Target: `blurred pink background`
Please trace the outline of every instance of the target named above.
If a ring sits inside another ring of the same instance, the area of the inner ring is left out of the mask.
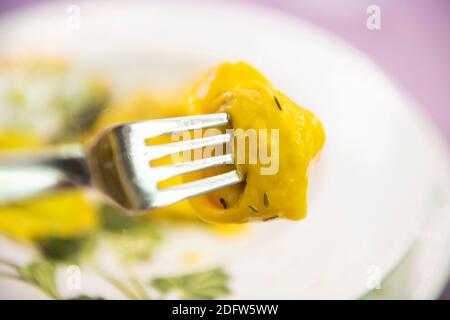
[[[261,5],[285,12],[312,23],[333,33],[346,40],[364,52],[383,68],[406,92],[410,94],[429,115],[440,129],[446,141],[450,145],[450,13],[450,1],[446,0],[352,0],[330,1],[298,0],[230,0],[236,2]],[[381,30],[369,30],[366,26],[367,15],[366,10],[369,5],[377,5],[381,11]],[[30,5],[56,0],[0,0],[0,13]],[[442,299],[450,299],[450,284],[442,295]]]

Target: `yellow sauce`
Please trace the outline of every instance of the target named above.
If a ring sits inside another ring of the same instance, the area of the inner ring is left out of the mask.
[[[277,130],[279,134],[278,140],[274,142],[268,132],[267,137],[268,150],[276,143],[272,156],[279,161],[278,170],[273,174],[262,174],[261,168],[267,167],[258,159],[256,163],[236,163],[236,169],[246,179],[243,183],[191,199],[190,201],[198,215],[207,221],[222,223],[241,223],[253,220],[264,220],[282,217],[293,220],[298,220],[305,217],[307,209],[308,166],[321,149],[325,140],[325,133],[319,120],[309,111],[300,107],[274,87],[268,80],[252,67],[245,63],[223,64],[213,70],[190,91],[183,104],[189,114],[200,114],[218,112],[227,112],[231,117],[231,124],[234,130],[239,129],[245,130],[254,129],[258,132]],[[196,174],[198,178],[220,173],[231,169],[215,168]],[[261,147],[258,143],[257,148]]]

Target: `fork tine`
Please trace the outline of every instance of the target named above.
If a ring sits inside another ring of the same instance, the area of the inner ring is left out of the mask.
[[[144,148],[146,149],[145,155],[146,159],[151,160],[161,158],[168,155],[177,153],[215,145],[227,143],[232,140],[232,134],[220,134],[199,139],[195,139],[165,144],[148,146]]]
[[[238,183],[242,181],[236,170],[234,170],[229,172],[215,176],[206,178],[172,187],[158,191],[158,195],[154,201],[153,206],[158,207],[168,205],[191,197],[196,196],[222,188],[228,186]]]
[[[204,169],[226,164],[233,164],[233,158],[232,154],[227,154],[225,155],[217,156],[188,162],[184,162],[172,165],[158,167],[152,168],[152,173],[161,181],[180,175]]]
[[[161,135],[175,133],[192,130],[226,125],[229,121],[229,117],[227,113],[217,113],[213,114],[190,116],[170,118],[153,120],[131,123],[130,126],[139,133],[139,137],[151,138]]]

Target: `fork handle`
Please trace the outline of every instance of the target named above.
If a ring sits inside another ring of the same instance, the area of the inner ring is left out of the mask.
[[[44,150],[38,150],[34,151],[30,150],[4,153],[0,154],[0,204],[21,200],[37,196],[52,191],[89,185],[91,179],[87,163],[83,146],[79,145],[64,145]]]

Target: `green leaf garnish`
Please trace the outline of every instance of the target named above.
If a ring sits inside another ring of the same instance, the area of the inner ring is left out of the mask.
[[[50,237],[38,240],[36,244],[38,248],[44,257],[50,260],[60,262],[78,262],[82,257],[91,252],[95,244],[95,240],[89,235],[85,235],[81,236],[77,236],[69,238]]]
[[[212,299],[227,295],[231,292],[228,287],[229,277],[222,268],[214,268],[209,270],[200,272],[171,277],[164,277],[156,278],[151,281],[151,285],[162,294],[166,294],[174,291],[180,293],[182,299]]]
[[[95,124],[101,114],[107,106],[110,99],[110,89],[102,82],[94,79],[84,83],[83,87],[71,95],[59,93],[55,96],[54,101],[55,109],[59,111],[63,119],[63,124],[64,138],[69,139],[72,137],[76,137],[81,134],[89,131]]]
[[[251,205],[248,205],[248,206],[253,212],[258,213],[259,212],[257,208]]]
[[[55,265],[49,261],[43,260],[38,260],[40,261],[35,261],[23,267],[20,267],[18,271],[22,279],[27,282],[39,288],[44,292],[50,297],[54,299],[60,299],[61,297],[56,287],[55,276]]]
[[[155,248],[162,238],[162,235],[159,229],[152,221],[129,216],[129,215],[121,209],[104,203],[100,211],[102,225],[104,230],[110,232],[115,242],[115,248],[125,262],[146,261],[151,258]]]
[[[134,229],[128,230],[124,230],[121,235],[114,235],[115,248],[120,255],[123,261],[125,262],[148,261],[153,255],[162,238],[160,231],[155,226],[148,224]]]
[[[100,210],[100,214],[101,224],[104,230],[112,232],[122,232],[123,230],[135,228],[139,225],[139,220],[136,218],[129,215],[121,209],[117,207],[107,204],[103,204]]]

